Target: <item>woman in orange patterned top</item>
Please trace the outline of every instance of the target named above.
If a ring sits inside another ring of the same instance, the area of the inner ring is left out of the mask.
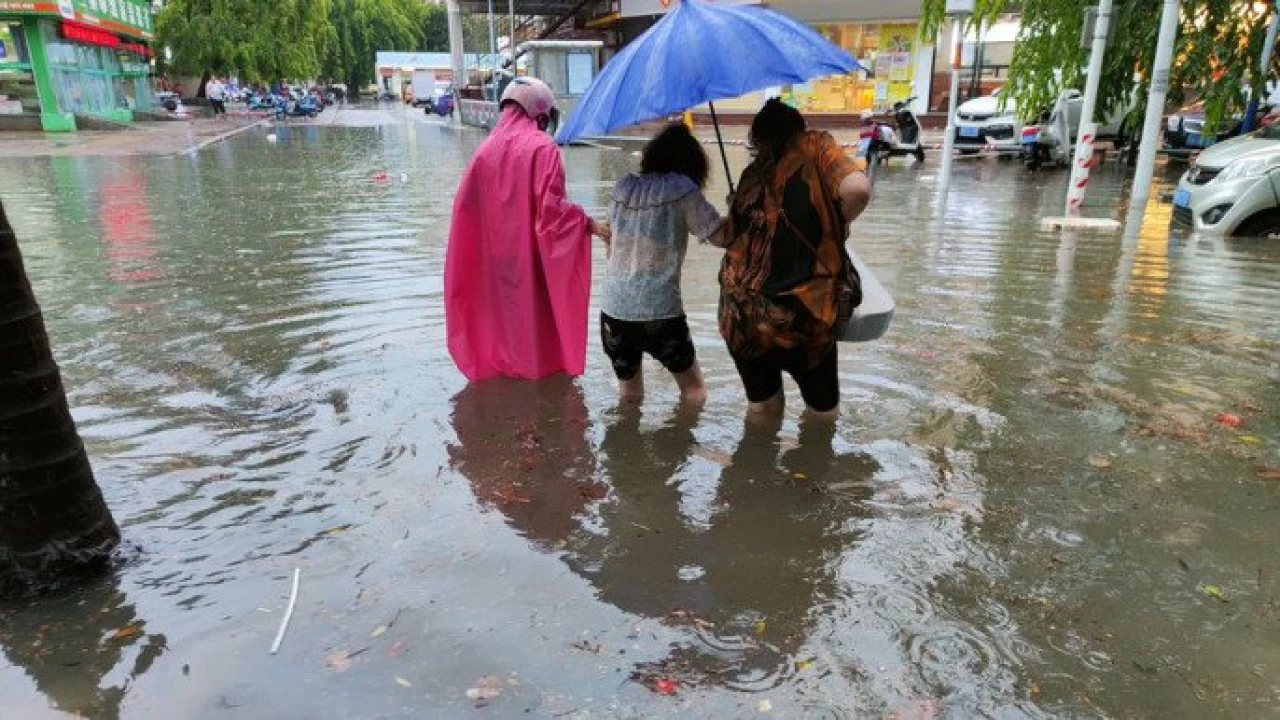
[[[843,249],[849,222],[860,215],[870,200],[870,184],[858,163],[848,157],[828,133],[807,130],[801,113],[776,99],[768,102],[753,121],[749,140],[755,158],[743,174],[732,203],[727,230],[729,243],[721,271],[720,325],[754,413],[780,414],[785,406],[781,373],[786,372],[796,381],[810,413],[832,417],[838,410],[837,325],[839,295],[846,282],[846,254]]]

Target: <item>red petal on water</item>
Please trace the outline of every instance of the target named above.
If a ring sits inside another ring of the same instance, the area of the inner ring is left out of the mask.
[[[653,690],[659,694],[668,695],[675,695],[679,687],[679,681],[667,678],[660,678],[655,680]]]
[[[1220,412],[1216,417],[1217,422],[1229,427],[1237,427],[1243,424],[1243,419],[1238,415],[1226,412]]]

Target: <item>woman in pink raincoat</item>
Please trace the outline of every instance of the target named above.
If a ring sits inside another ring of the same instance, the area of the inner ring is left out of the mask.
[[[585,369],[589,296],[591,281],[591,234],[608,239],[608,226],[591,219],[583,208],[567,200],[564,171],[558,146],[546,130],[556,112],[554,95],[546,83],[523,76],[512,81],[502,96],[500,121],[470,161],[455,200],[445,268],[445,302],[449,352],[459,369],[472,383],[499,376],[536,379],[562,373],[578,377]]]

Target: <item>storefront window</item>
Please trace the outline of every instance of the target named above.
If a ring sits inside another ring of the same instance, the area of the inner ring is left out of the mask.
[[[0,20],[0,67],[19,65],[29,67],[30,60],[23,30],[21,25],[13,22]]]
[[[791,89],[792,100],[802,109],[813,112],[830,112],[847,113],[886,108],[899,101],[908,99],[914,95],[918,49],[917,45],[918,25],[914,23],[884,23],[878,24],[844,23],[815,25],[815,29],[835,44],[849,51],[866,70],[847,75],[821,79]]]
[[[21,24],[0,20],[0,114],[16,114],[39,111],[39,102],[28,50]]]
[[[138,53],[122,50],[115,55],[114,59],[123,74],[121,91],[129,108],[139,110],[148,110],[155,108],[154,93],[151,85],[150,72],[150,63],[146,57]]]
[[[144,59],[129,52],[122,53],[116,49],[68,40],[59,33],[58,25],[52,22],[42,22],[41,26],[58,106],[64,112],[98,114],[137,107],[151,107],[149,88],[142,96],[143,100],[139,101],[137,78],[131,76],[137,74],[145,75],[148,68]]]

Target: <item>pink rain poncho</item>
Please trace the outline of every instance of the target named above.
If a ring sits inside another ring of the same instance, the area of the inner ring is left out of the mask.
[[[489,138],[479,147],[462,180],[455,201],[445,269],[445,302],[449,352],[459,369],[472,383],[498,376],[533,379],[564,373],[578,377],[585,369],[589,296],[591,280],[591,245],[588,214],[567,198],[559,147],[518,106],[508,106]]]

